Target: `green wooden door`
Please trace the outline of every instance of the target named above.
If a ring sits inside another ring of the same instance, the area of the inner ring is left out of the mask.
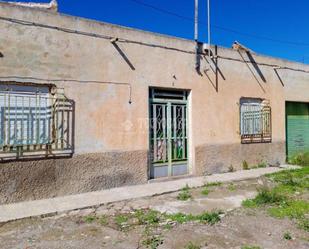
[[[286,102],[286,141],[287,155],[288,159],[289,159],[302,152],[309,151],[309,105],[306,103],[290,102]]]

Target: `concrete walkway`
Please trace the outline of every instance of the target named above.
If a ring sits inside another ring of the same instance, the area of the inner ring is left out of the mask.
[[[89,207],[97,206],[108,203],[143,197],[144,197],[162,194],[179,190],[187,184],[190,187],[202,187],[205,183],[216,182],[226,182],[257,178],[264,174],[277,172],[286,169],[290,169],[299,168],[296,166],[284,165],[280,167],[262,168],[243,171],[239,171],[231,173],[217,174],[201,177],[194,177],[182,179],[160,182],[156,182],[147,184],[117,188],[68,196],[32,201],[16,203],[5,205],[0,205],[0,222],[5,222],[25,218],[43,215],[48,215],[77,209],[81,209]]]

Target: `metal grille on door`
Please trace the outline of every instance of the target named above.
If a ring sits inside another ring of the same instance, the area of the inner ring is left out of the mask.
[[[154,90],[152,89],[150,102],[150,125],[151,163],[150,177],[153,178],[183,175],[188,174],[188,165],[187,161],[188,157],[188,152],[187,147],[188,143],[187,130],[187,93],[184,91],[172,91]]]

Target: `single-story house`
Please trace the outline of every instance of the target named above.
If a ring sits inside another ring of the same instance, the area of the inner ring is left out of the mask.
[[[275,165],[281,164],[298,153],[309,150],[309,66],[303,64],[257,54],[238,44],[232,48],[213,46],[209,49],[202,43],[119,26],[60,14],[54,10],[4,3],[0,4],[0,204],[66,195],[103,189],[187,176],[196,176],[242,169],[244,162],[251,166],[260,164]]]

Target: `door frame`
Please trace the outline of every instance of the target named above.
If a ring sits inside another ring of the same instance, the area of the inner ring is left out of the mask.
[[[167,178],[173,178],[181,176],[181,177],[192,174],[191,159],[192,161],[191,154],[191,124],[191,112],[190,110],[191,94],[190,90],[184,89],[169,88],[157,87],[149,87],[148,92],[149,92],[148,103],[148,116],[149,120],[148,133],[149,162],[148,179],[151,180],[155,180]],[[168,153],[167,157],[168,161],[167,162],[168,172],[167,176],[160,177],[154,178],[151,174],[153,167],[159,167],[154,165],[152,158],[152,152],[153,154],[152,145],[152,140],[151,121],[152,123],[151,116],[152,111],[151,109],[153,103],[162,104],[166,104],[166,118],[171,117],[172,105],[175,104],[185,105],[185,113],[186,117],[185,120],[186,128],[185,126],[186,152],[186,160],[180,161],[179,160],[179,164],[186,162],[186,172],[188,173],[174,176],[172,174],[173,166],[177,165],[177,162],[172,162],[172,151],[171,144],[173,139],[171,135],[171,129],[172,119],[166,122],[166,136],[169,141],[167,147],[166,152]],[[182,92],[186,98],[185,100],[166,98],[153,98],[153,91],[157,90],[166,91],[171,93]]]

